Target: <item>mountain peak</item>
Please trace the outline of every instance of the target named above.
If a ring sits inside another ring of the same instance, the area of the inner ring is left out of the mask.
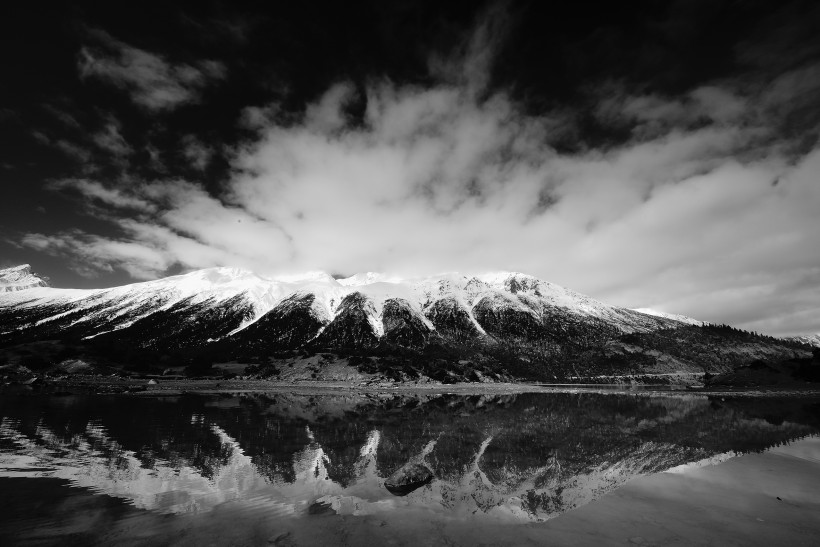
[[[0,292],[10,292],[39,287],[49,287],[47,280],[33,273],[29,264],[23,264],[17,266],[0,269]]]

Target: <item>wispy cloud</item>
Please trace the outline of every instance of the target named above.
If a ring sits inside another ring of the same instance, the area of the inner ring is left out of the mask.
[[[113,156],[116,160],[121,160],[132,153],[133,149],[126,141],[121,133],[121,127],[119,121],[114,117],[109,115],[104,125],[103,129],[95,133],[92,137],[93,142],[101,149]]]
[[[67,127],[74,129],[79,129],[81,126],[77,119],[71,114],[63,109],[51,104],[47,103],[42,105],[42,108]]]
[[[431,74],[443,82],[457,86],[472,94],[484,92],[487,88],[498,51],[503,42],[512,23],[508,4],[499,2],[491,5],[479,18],[476,26],[453,50],[444,54],[435,51],[429,56],[428,64]]]
[[[104,272],[111,272],[115,268],[123,270],[136,279],[150,279],[155,277],[157,271],[162,271],[170,266],[167,256],[143,244],[130,241],[122,241],[88,234],[74,230],[57,235],[47,235],[40,233],[28,233],[21,239],[20,245],[65,258],[72,270],[86,277],[95,277]]]
[[[204,171],[208,166],[214,153],[213,149],[205,144],[193,135],[186,135],[182,140],[182,154],[188,161],[192,168],[198,171]]]
[[[91,163],[92,155],[90,151],[82,146],[76,144],[64,139],[59,139],[53,142],[53,144],[57,149],[73,159],[81,165],[81,170],[88,172],[94,171],[95,167]]]
[[[127,91],[135,103],[151,111],[171,110],[185,104],[198,102],[201,91],[208,85],[226,77],[226,67],[216,60],[202,60],[192,63],[173,63],[164,57],[127,44],[100,30],[89,31],[89,36],[93,38],[95,45],[83,47],[79,52],[78,67],[80,74],[83,78],[93,77]]]
[[[125,210],[129,210],[147,213],[151,213],[157,210],[157,206],[152,201],[137,196],[125,189],[107,186],[97,181],[79,178],[55,181],[49,185],[53,190],[68,190],[76,192],[82,198],[89,207],[97,207],[102,206],[116,209],[118,214]],[[99,211],[94,211],[97,216],[101,215]]]

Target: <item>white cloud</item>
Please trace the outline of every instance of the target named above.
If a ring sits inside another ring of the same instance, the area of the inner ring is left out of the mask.
[[[309,105],[305,114],[305,126],[314,131],[322,133],[330,133],[344,128],[348,121],[345,116],[344,109],[349,102],[355,98],[355,88],[348,81],[331,86],[322,96],[318,102]]]

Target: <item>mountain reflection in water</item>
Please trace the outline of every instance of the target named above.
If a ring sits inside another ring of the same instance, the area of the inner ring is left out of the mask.
[[[597,498],[636,477],[702,461],[720,461],[736,453],[753,452],[819,432],[820,403],[815,399],[733,398],[724,400],[699,396],[569,393],[470,396],[425,394],[411,396],[259,394],[191,395],[172,397],[5,395],[0,399],[0,478],[58,478],[91,491],[121,499],[140,509],[167,514],[202,513],[229,501],[276,516],[327,513],[347,515],[372,515],[412,507],[464,518],[489,517],[515,521],[545,520]],[[403,497],[393,495],[384,487],[385,479],[407,463],[422,463],[432,471],[434,479]]]

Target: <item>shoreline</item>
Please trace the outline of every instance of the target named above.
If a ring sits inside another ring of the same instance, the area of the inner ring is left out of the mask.
[[[492,383],[466,382],[447,384],[432,382],[382,382],[365,384],[340,381],[314,380],[283,381],[255,379],[177,379],[106,377],[75,375],[70,377],[38,378],[34,382],[6,383],[0,389],[59,395],[89,394],[112,395],[165,396],[188,394],[213,394],[283,392],[323,395],[374,394],[410,394],[414,393],[480,395],[532,393],[574,393],[623,394],[650,396],[674,396],[789,397],[793,396],[810,397],[820,396],[820,385],[814,384],[782,386],[731,387],[699,387],[657,384],[627,384],[623,383],[601,384]]]

